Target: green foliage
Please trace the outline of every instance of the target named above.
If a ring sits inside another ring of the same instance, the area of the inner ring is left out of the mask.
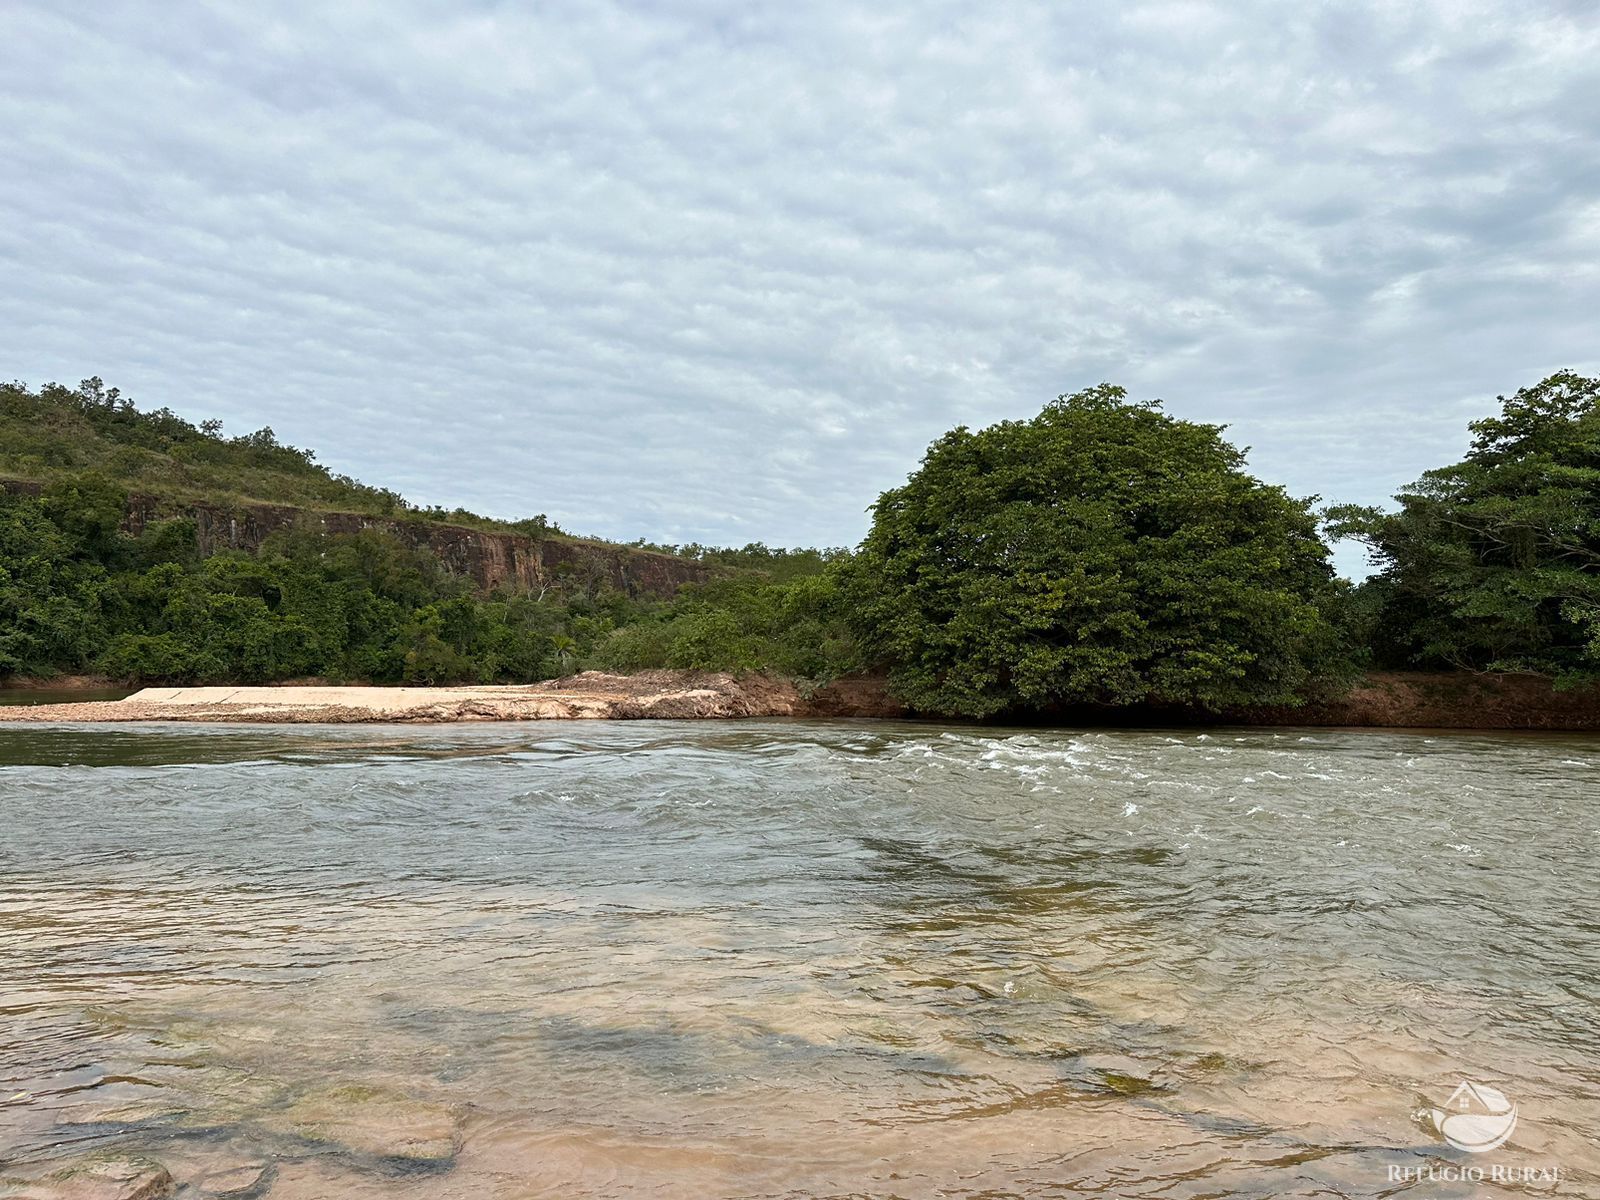
[[[673,668],[708,670],[753,670],[757,664],[757,655],[752,639],[745,633],[742,624],[730,611],[712,609],[701,609],[687,613],[677,619],[666,665]]]
[[[824,577],[797,575],[793,583],[775,584],[749,570],[670,602],[640,602],[577,579],[546,597],[474,594],[469,581],[449,573],[435,557],[379,530],[333,536],[309,525],[276,533],[254,554],[233,552],[200,559],[191,520],[149,524],[134,538],[120,529],[127,495],[98,475],[60,477],[39,497],[0,492],[0,676],[96,671],[134,682],[268,682],[301,677],[419,683],[532,681],[598,664],[621,669],[672,666],[727,670],[770,669],[815,676],[838,671],[850,647]]]
[[[649,619],[617,629],[600,647],[596,662],[614,671],[662,667],[740,672],[758,670],[821,683],[863,666],[846,616],[838,566],[819,574],[799,575],[786,582],[773,582],[762,576],[743,575],[685,589],[677,600]]]
[[[747,543],[743,548],[722,548],[693,543],[679,545],[651,543],[641,539],[628,544],[633,547],[690,559],[712,565],[759,572],[767,581],[779,583],[824,572],[830,564],[847,559],[850,552],[843,548],[771,548],[760,542]]]
[[[1245,474],[1242,454],[1222,439],[1219,428],[1172,419],[1152,404],[1129,403],[1123,389],[1105,385],[1058,399],[1033,420],[1006,422],[976,433],[960,427],[936,442],[905,486],[884,493],[875,506],[873,527],[848,573],[851,610],[867,653],[889,665],[895,691],[921,711],[978,716],[1066,704],[1125,705],[1147,702],[1203,707],[1294,703],[1337,660],[1337,637],[1321,608],[1332,596],[1331,571],[1309,505]]]
[[[1600,676],[1600,381],[1563,372],[1501,400],[1501,413],[1472,424],[1473,444],[1464,461],[1429,472],[1398,496],[1398,511],[1343,506],[1327,511],[1329,533],[1368,541],[1381,571],[1359,587],[1333,579],[1309,504],[1252,478],[1218,427],[1178,420],[1107,385],[1057,399],[1035,418],[941,437],[906,484],[881,495],[861,551],[636,545],[713,565],[716,577],[667,601],[636,601],[611,590],[607,570],[574,568],[545,594],[480,596],[430,554],[378,530],[336,537],[310,525],[277,533],[256,552],[200,557],[194,522],[178,518],[125,531],[129,492],[227,503],[237,498],[560,536],[542,514],[508,526],[456,510],[414,508],[394,493],[330,473],[309,452],[281,444],[271,429],[225,438],[219,421],[192,424],[166,409],[144,412],[94,378],[74,389],[0,384],[0,475],[39,481],[36,494],[0,489],[0,676],[97,671],[134,681],[262,682],[302,677],[385,682],[529,681],[590,667],[767,671],[814,682],[868,667],[887,667],[896,692],[922,712],[978,716],[1072,705],[1174,705],[1208,709],[1295,702],[1362,665],[1533,671],[1571,682]]]
[[[200,560],[191,521],[155,523],[132,538],[118,528],[126,497],[97,476],[58,480],[39,498],[0,493],[0,674],[47,675],[63,671],[97,671],[134,681],[268,681],[304,676],[385,681],[536,679],[554,673],[553,635],[569,618],[565,607],[522,599],[473,597],[467,582],[447,573],[433,556],[376,531],[341,537],[295,530],[270,538],[257,555],[233,553]]]
[[[543,537],[565,535],[542,515],[512,523],[493,521],[460,509],[417,508],[389,489],[371,487],[317,464],[313,452],[280,443],[270,426],[236,437],[224,437],[221,421],[209,420],[194,425],[165,408],[143,412],[115,388],[107,389],[99,378],[90,378],[73,390],[51,382],[35,392],[20,383],[0,384],[0,477],[37,481],[91,478],[101,485],[177,501],[203,499],[220,503],[260,501],[313,509],[436,521]]]
[[[103,644],[102,597],[107,572],[47,511],[47,506],[70,528],[93,531],[98,489],[89,488],[84,512],[75,508],[70,490],[42,500],[0,504],[0,675],[15,673],[40,674],[83,669],[97,656]]]
[[[670,621],[655,619],[642,621],[615,629],[599,648],[596,657],[599,665],[609,670],[627,672],[664,667],[668,663],[676,633]]]
[[[91,474],[59,479],[51,483],[42,493],[42,507],[45,514],[70,541],[78,553],[95,558],[104,558],[120,547],[120,527],[124,518],[127,502],[127,493],[102,477]]]
[[[1539,672],[1571,683],[1600,674],[1600,381],[1562,371],[1508,398],[1500,396],[1501,414],[1472,423],[1473,443],[1464,461],[1434,470],[1397,496],[1398,512],[1344,505],[1328,510],[1332,535],[1366,540],[1381,571],[1360,588],[1375,659],[1381,665]]]

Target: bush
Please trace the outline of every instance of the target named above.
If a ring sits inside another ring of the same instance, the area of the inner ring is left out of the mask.
[[[667,667],[676,631],[671,623],[656,620],[637,623],[613,630],[599,647],[596,656],[596,664],[610,670],[626,672]]]
[[[712,608],[684,615],[673,623],[673,639],[667,652],[667,665],[672,668],[723,671],[745,671],[755,669],[760,661],[756,649],[736,618],[730,613]]]
[[[1339,638],[1320,609],[1331,595],[1332,574],[1310,505],[1247,475],[1242,454],[1222,439],[1220,427],[1175,420],[1152,403],[1130,403],[1121,388],[1105,385],[1058,399],[1033,420],[1006,422],[976,433],[960,427],[934,444],[906,485],[883,494],[874,507],[874,523],[850,572],[854,620],[867,652],[889,665],[893,689],[916,709],[973,716],[1074,704],[1113,706],[1153,703],[1201,707],[1297,703],[1334,658]]]
[[[1381,571],[1359,589],[1370,618],[1375,653],[1380,664],[1537,672],[1571,684],[1600,675],[1600,380],[1562,371],[1501,401],[1501,414],[1472,423],[1473,445],[1464,461],[1430,471],[1399,495],[1397,512],[1343,505],[1329,511],[1333,533],[1366,540]]]
[[[185,682],[205,675],[204,664],[193,655],[189,646],[179,637],[171,633],[155,635],[126,633],[115,638],[100,661],[100,669],[108,675],[133,682]]]

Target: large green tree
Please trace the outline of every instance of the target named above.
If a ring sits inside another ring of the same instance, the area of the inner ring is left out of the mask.
[[[1572,682],[1600,674],[1600,381],[1564,371],[1500,400],[1501,414],[1471,423],[1472,447],[1463,461],[1431,471],[1397,496],[1398,511],[1348,506],[1330,509],[1330,532],[1367,541],[1380,571],[1361,589],[1379,665],[1409,665],[1538,672]]]
[[[1103,385],[1058,399],[1032,420],[1005,422],[975,433],[960,427],[936,441],[908,483],[883,494],[851,574],[855,618],[866,651],[889,665],[894,689],[919,711],[976,716],[1065,705],[1171,704],[1205,708],[1297,702],[1335,654],[1338,639],[1321,610],[1334,585],[1311,505],[1246,474],[1242,453],[1222,439],[1220,427],[1174,419],[1153,403],[1131,403],[1122,388]]]

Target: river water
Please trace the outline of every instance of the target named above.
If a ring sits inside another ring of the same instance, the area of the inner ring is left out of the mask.
[[[1321,731],[1013,731],[896,723],[750,721],[386,727],[0,727],[0,1159],[22,1169],[94,1150],[138,1151],[166,1163],[190,1196],[208,1171],[248,1167],[248,1195],[310,1197],[1471,1195],[1511,1191],[1600,1196],[1600,738]],[[378,1121],[452,1113],[460,1152],[422,1165],[285,1118],[311,1097],[379,1098]],[[1423,1113],[1467,1080],[1492,1086],[1518,1105],[1513,1136],[1489,1154],[1452,1149]],[[1559,1173],[1556,1184],[1455,1183],[1449,1172],[1494,1166]],[[1408,1189],[1396,1169],[1436,1173]]]

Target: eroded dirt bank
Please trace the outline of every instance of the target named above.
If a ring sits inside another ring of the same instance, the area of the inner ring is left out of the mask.
[[[1243,724],[1574,731],[1600,730],[1600,685],[1558,691],[1547,678],[1529,675],[1428,672],[1374,672],[1340,698],[1297,708],[1252,710],[1228,715],[1230,720]]]
[[[626,675],[591,672],[536,684],[435,687],[308,686],[149,688],[121,700],[0,707],[0,722],[102,722],[155,721],[329,723],[597,719],[728,719],[762,717],[902,717],[912,715],[890,696],[881,677],[847,677],[807,695],[788,681],[757,675],[659,670]],[[1548,680],[1529,676],[1375,672],[1339,699],[1297,708],[1239,710],[1218,715],[1155,709],[1056,714],[1049,723],[1146,725],[1203,724],[1600,731],[1600,686],[1558,692]]]
[[[157,721],[308,723],[420,722],[574,719],[702,719],[792,716],[897,716],[903,711],[888,696],[880,680],[842,680],[806,697],[791,683],[762,676],[735,677],[721,672],[651,671],[627,676],[592,672],[536,684],[437,687],[289,686],[243,687],[232,686],[148,688],[119,701],[33,705],[0,709],[0,722],[120,722]]]

